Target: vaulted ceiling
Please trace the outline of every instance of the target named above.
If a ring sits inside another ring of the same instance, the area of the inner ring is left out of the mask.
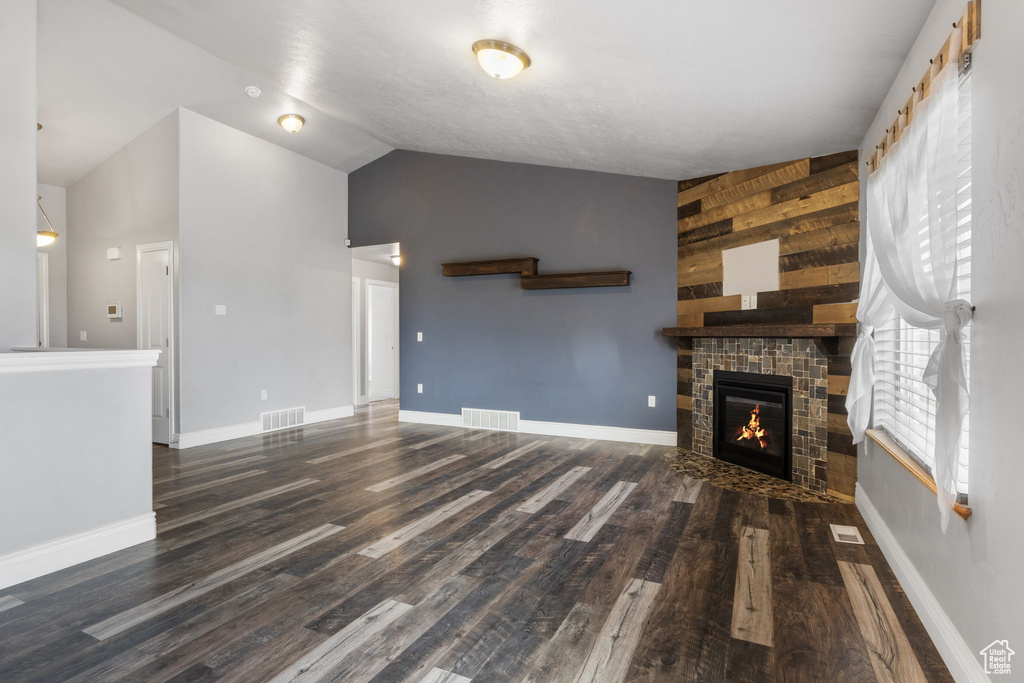
[[[85,82],[133,113],[132,121],[101,129],[95,151],[152,124],[169,105],[180,104],[348,171],[393,147],[673,179],[856,148],[935,0],[858,0],[854,2],[721,0],[714,2],[691,0],[454,0],[369,2],[353,0],[114,0],[135,17],[101,0],[40,0],[41,119],[86,99]],[[497,81],[479,70],[469,46],[480,38],[501,38],[528,51],[533,65],[514,80]],[[307,129],[289,140],[274,130],[276,116],[290,106],[307,115]],[[252,82],[270,96],[248,103],[241,89]],[[50,74],[57,77],[49,94],[41,81]],[[140,17],[155,25],[143,29],[131,23]],[[99,20],[116,9],[118,22]]]

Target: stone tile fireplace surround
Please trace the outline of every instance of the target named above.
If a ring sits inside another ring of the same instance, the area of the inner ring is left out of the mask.
[[[692,340],[693,399],[692,450],[708,457],[713,457],[713,374],[715,370],[789,376],[793,378],[792,453],[792,482],[816,492],[825,493],[827,488],[827,373],[828,357],[819,350],[812,339],[768,338],[705,338]]]

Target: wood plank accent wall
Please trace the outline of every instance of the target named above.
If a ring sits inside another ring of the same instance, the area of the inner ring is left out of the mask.
[[[859,180],[857,150],[803,159],[678,182],[678,217],[677,327],[774,324],[855,323],[856,304],[852,302],[859,296]],[[856,477],[856,448],[846,422],[845,397],[849,383],[853,337],[839,339],[838,354],[828,356],[828,491],[841,496],[852,496]],[[723,250],[775,239],[780,240],[780,290],[758,294],[757,309],[742,311],[740,295],[723,296]],[[677,404],[679,447],[688,448],[692,446],[692,338],[678,339]]]

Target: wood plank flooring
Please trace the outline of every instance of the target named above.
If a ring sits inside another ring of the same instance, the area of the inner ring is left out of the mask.
[[[471,681],[590,682],[651,681],[952,681],[941,660],[854,506],[779,501],[727,491],[674,474],[664,460],[665,447],[397,423],[397,404],[385,403],[334,422],[181,451],[154,447],[154,499],[158,501],[158,539],[0,591],[0,681],[344,681],[462,683]],[[830,523],[858,526],[865,546],[836,545],[829,532]]]

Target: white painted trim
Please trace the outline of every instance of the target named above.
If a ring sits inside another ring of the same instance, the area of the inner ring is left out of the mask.
[[[177,443],[171,446],[181,449],[189,448],[261,434],[262,423],[258,421],[252,422],[229,426],[179,434]]]
[[[354,416],[354,405],[345,405],[338,407],[315,411],[305,411],[305,424],[309,424]]]
[[[368,401],[367,397],[363,396],[361,391],[364,374],[362,359],[361,301],[362,297],[361,290],[361,278],[352,276],[352,321],[353,391],[353,400],[355,405],[365,405]]]
[[[984,683],[989,680],[984,671],[981,663],[944,610],[863,489],[858,482],[856,486],[855,502],[863,517],[904,591],[921,620],[953,678],[959,682]]]
[[[262,423],[257,421],[247,423],[187,433],[178,434],[176,443],[172,442],[171,447],[181,449],[194,447],[262,434]],[[315,411],[307,411],[304,415],[305,420],[303,424],[294,426],[288,429],[298,429],[314,423],[354,416],[354,405],[346,405],[333,408]]]
[[[399,409],[399,422],[404,422],[444,426],[455,427],[462,427],[462,418],[461,414],[450,414],[403,410]]]
[[[156,538],[156,523],[155,512],[148,512],[138,516],[13,552],[0,557],[0,589],[21,583]]]
[[[176,338],[175,311],[175,297],[177,276],[174,244],[172,240],[136,245],[136,294],[137,348],[141,348],[143,339],[142,290],[142,255],[147,252],[168,251],[168,267],[171,279],[168,307],[169,322],[168,327],[168,354],[167,363],[168,385],[168,440],[173,443],[173,433],[177,422],[176,407],[176,387],[177,381],[175,359]]]
[[[518,420],[518,432],[543,435],[591,439],[670,446],[675,446],[677,442],[677,434],[673,431],[665,431],[541,421]],[[443,426],[462,427],[462,414],[449,414],[399,410],[399,421]]]
[[[38,346],[42,348],[48,348],[50,344],[49,282],[49,267],[48,254],[44,252],[37,252],[37,336]]]
[[[675,446],[678,438],[676,431],[666,431],[579,424],[524,420],[519,420],[519,432],[544,435],[559,436],[656,445]]]
[[[0,373],[51,371],[56,370],[105,369],[143,367],[154,367],[161,351],[149,350],[82,350],[22,348],[14,348],[15,353],[0,353]]]

